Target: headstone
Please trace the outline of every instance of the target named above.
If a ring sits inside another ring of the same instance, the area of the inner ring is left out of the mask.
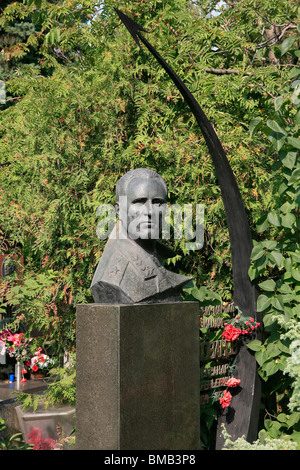
[[[200,376],[199,359],[199,310],[197,302],[163,303],[124,305],[90,304],[77,306],[77,328],[76,421],[76,448],[88,450],[196,450],[200,448],[200,412],[199,389]]]

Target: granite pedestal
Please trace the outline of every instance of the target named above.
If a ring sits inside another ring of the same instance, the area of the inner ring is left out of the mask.
[[[199,323],[198,303],[193,302],[165,303],[124,305],[90,304],[77,305],[77,326],[76,339],[77,343],[76,400],[76,448],[82,450],[196,450],[200,448],[200,412]]]

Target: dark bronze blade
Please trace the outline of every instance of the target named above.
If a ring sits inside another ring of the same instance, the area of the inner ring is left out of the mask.
[[[171,78],[185,100],[194,116],[201,130],[213,161],[224,205],[229,234],[231,251],[234,293],[234,304],[239,307],[243,314],[257,318],[256,308],[257,292],[256,288],[251,282],[248,275],[248,270],[250,266],[250,257],[253,246],[250,228],[241,195],[234,175],[224,150],[216,133],[199,104],[186,86],[179,77],[149,42],[143,36],[140,32],[146,30],[115,7],[117,13],[139,46],[139,39],[148,49]],[[260,389],[260,384],[257,374],[256,360],[244,345],[237,357],[237,378],[241,378],[243,385],[242,391],[233,398],[233,407],[238,408],[243,408],[243,412],[238,414],[227,427],[228,431],[234,439],[243,435],[250,441],[254,440],[258,421]],[[217,447],[221,447],[223,441],[219,426],[217,437]],[[226,420],[225,416],[221,421]]]
[[[236,180],[229,163],[224,150],[213,128],[199,104],[183,82],[173,70],[155,49],[144,37],[140,32],[146,30],[115,8],[116,11],[135,40],[139,45],[139,40],[145,45],[172,79],[178,89],[181,93],[193,114],[203,134],[215,167],[216,173],[220,187],[225,210],[230,240],[232,259],[232,265],[234,288],[234,302],[244,313],[254,315],[256,308],[256,302],[255,289],[251,283],[248,275],[248,271],[250,264],[250,255],[253,247],[250,229],[242,199]]]

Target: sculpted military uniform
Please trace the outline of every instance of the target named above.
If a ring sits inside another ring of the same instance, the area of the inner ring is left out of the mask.
[[[169,258],[175,256],[172,250],[159,242],[156,245],[156,252],[152,255],[142,248],[138,243],[131,239],[127,238],[114,240],[110,239],[106,245],[103,253],[96,270],[91,286],[92,295],[96,303],[128,303],[170,301],[176,301],[180,300],[180,290],[191,278],[171,272],[164,268],[161,263],[164,258]]]

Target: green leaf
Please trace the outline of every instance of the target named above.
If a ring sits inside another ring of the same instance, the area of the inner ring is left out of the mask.
[[[251,259],[254,261],[264,256],[265,251],[262,247],[261,245],[257,245],[253,247],[251,255]]]
[[[276,287],[276,284],[274,280],[270,279],[259,283],[259,287],[263,290],[268,291],[274,291]]]
[[[289,428],[293,426],[299,422],[300,420],[300,412],[293,412],[288,418],[287,423]]]
[[[249,277],[251,281],[255,279],[259,274],[259,270],[254,266],[251,265],[249,268],[248,273]]]
[[[283,283],[278,289],[279,292],[285,294],[291,294],[292,292],[291,288],[290,288],[289,284],[285,283]]]
[[[274,263],[280,268],[282,267],[284,259],[281,253],[277,251],[272,251],[272,252],[268,254],[268,257],[271,262]]]
[[[275,439],[278,437],[279,437],[281,426],[282,428],[282,423],[281,423],[277,421],[273,421],[269,419],[266,419],[264,422],[265,428],[267,429],[268,433],[271,438]]]
[[[247,342],[247,347],[251,350],[255,351],[259,351],[261,348],[262,342],[259,340],[254,340],[252,341],[248,343]]]
[[[288,135],[287,134],[286,130],[281,127],[278,122],[277,122],[273,120],[268,120],[267,123],[266,123],[269,128],[276,133],[284,135]]]
[[[281,352],[285,353],[290,354],[290,349],[288,345],[286,345],[290,343],[286,341],[285,340],[285,345],[283,341],[279,341],[278,344],[278,348],[279,348]]]
[[[204,288],[197,289],[196,287],[192,289],[191,294],[194,298],[200,301],[203,301],[205,299],[206,295],[206,289]]]
[[[279,355],[281,352],[277,344],[277,342],[275,343],[271,342],[273,343],[268,344],[266,348],[266,351],[269,358],[273,358]]]
[[[295,152],[289,152],[283,157],[285,158],[281,158],[283,165],[290,169],[293,169],[294,166],[296,161],[297,155],[297,153]]]
[[[273,361],[266,362],[262,365],[262,369],[266,372],[267,376],[270,376],[275,374],[279,369],[278,365],[275,361],[271,360]]]
[[[272,304],[275,309],[279,310],[284,311],[284,305],[283,301],[282,296],[278,295],[279,296],[274,296],[271,301]]]
[[[268,136],[269,139],[276,151],[279,152],[280,150],[283,146],[285,142],[286,138],[282,133],[279,133],[271,132]]]
[[[282,42],[280,49],[281,49],[281,56],[283,55],[291,49],[295,41],[295,36],[291,36],[287,38]]]
[[[298,168],[299,169],[295,169],[292,174],[287,183],[289,186],[294,184],[295,183],[299,184],[300,182],[300,169]]]
[[[288,144],[289,144],[294,147],[300,149],[300,139],[299,139],[292,137],[287,137],[287,140]]]
[[[277,246],[277,241],[273,240],[265,240],[262,242],[262,246],[267,249],[270,250],[274,250]]]
[[[255,358],[259,365],[262,367],[263,363],[264,364],[268,357],[265,349],[263,348],[255,352]]]
[[[264,311],[265,309],[269,307],[271,303],[271,299],[265,295],[263,294],[262,294],[258,297],[257,302],[257,311],[260,312]]]
[[[287,213],[291,212],[295,207],[295,204],[294,203],[286,202],[280,207],[280,211],[286,214]]]
[[[271,211],[268,215],[268,219],[271,224],[278,227],[281,225],[281,221],[280,216],[277,212],[273,211]]]
[[[299,270],[295,269],[292,269],[291,272],[292,276],[296,281],[300,281],[300,274]]]
[[[271,325],[273,325],[273,323],[277,320],[274,320],[274,315],[272,314],[267,314],[265,315],[264,315],[263,319],[263,323],[265,327],[267,327]]]
[[[282,226],[286,227],[287,228],[292,228],[292,226],[296,223],[296,219],[295,215],[291,213],[288,213],[281,216],[281,222]]]
[[[277,97],[276,97],[274,101],[274,105],[275,111],[278,111],[281,107],[283,103],[284,99],[284,97],[283,96],[279,96]]]
[[[263,122],[261,118],[255,118],[250,122],[249,126],[250,136],[252,137],[255,132],[262,127],[262,124]]]
[[[257,232],[262,232],[268,228],[269,224],[269,222],[267,218],[267,215],[265,215],[259,219],[257,223],[256,228]]]

